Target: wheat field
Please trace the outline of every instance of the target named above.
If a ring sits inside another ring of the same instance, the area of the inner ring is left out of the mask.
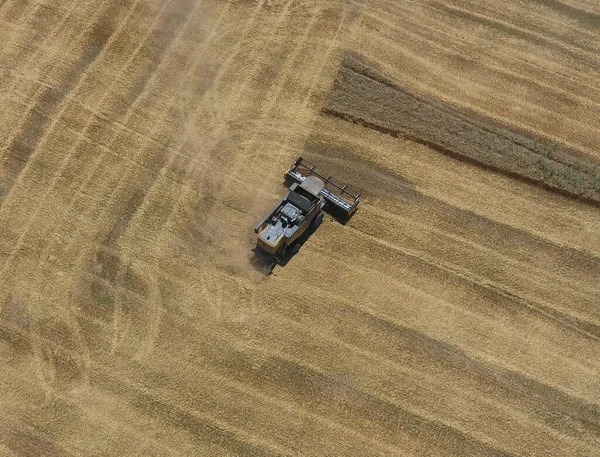
[[[5,0],[0,2],[0,145],[0,456],[494,456],[600,456],[600,208],[453,158],[405,138],[395,138],[321,112],[346,52],[359,54],[404,87],[538,137],[559,142],[588,160],[600,161],[600,6],[593,0],[363,0]],[[345,226],[328,217],[288,265],[265,277],[252,264],[253,227],[283,194],[282,174],[300,154],[364,196],[360,209]]]

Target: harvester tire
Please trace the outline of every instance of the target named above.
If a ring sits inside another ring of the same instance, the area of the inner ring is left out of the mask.
[[[311,224],[311,228],[316,229],[320,226],[322,222],[324,217],[324,213],[322,212],[320,212],[313,220]]]

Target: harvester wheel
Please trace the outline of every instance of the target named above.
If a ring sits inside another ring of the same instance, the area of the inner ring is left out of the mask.
[[[324,216],[324,214],[322,211],[318,213],[313,220],[311,224],[311,227],[314,229],[318,228],[321,224],[323,220]]]

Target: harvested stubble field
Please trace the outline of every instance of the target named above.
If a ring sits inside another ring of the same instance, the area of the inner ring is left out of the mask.
[[[600,212],[597,207],[455,158],[407,137],[396,138],[322,112],[347,52],[357,54],[407,91],[531,137],[551,139],[585,163],[599,161],[600,8],[591,0],[494,1],[490,0],[242,1],[189,0],[9,1],[0,2],[1,151],[0,172],[0,456],[118,455],[381,456],[598,456],[600,445]],[[251,265],[252,227],[282,194],[282,172],[301,154],[364,196],[362,207],[346,226],[328,219],[286,267],[266,279]]]

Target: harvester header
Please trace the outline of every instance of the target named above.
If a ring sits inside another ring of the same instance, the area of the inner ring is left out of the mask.
[[[317,172],[314,165],[308,163],[301,156],[296,161],[285,174],[286,177],[299,184],[305,181],[308,176],[315,176],[322,180],[325,186],[320,190],[320,194],[331,208],[339,212],[348,218],[355,212],[360,202],[360,194],[354,194],[347,190],[347,185],[342,186],[334,182],[330,176],[325,176]]]

